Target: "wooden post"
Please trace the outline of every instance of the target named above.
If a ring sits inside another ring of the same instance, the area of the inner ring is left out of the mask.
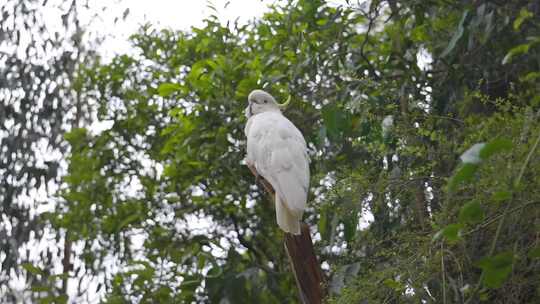
[[[301,303],[306,304],[321,304],[325,294],[324,280],[320,266],[314,250],[309,228],[305,223],[301,223],[301,235],[296,235],[285,232],[284,246],[288,256],[292,271],[294,275],[298,290]],[[258,181],[272,197],[275,202],[275,191],[270,183],[260,176],[252,165],[247,166],[256,177]]]

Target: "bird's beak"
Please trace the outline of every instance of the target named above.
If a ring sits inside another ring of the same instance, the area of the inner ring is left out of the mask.
[[[291,101],[291,95],[289,95],[287,99],[284,103],[280,104],[278,104],[278,107],[283,110],[285,110],[290,103]]]
[[[249,118],[253,115],[252,107],[252,103],[250,101],[248,105],[245,109],[245,115],[248,119]]]

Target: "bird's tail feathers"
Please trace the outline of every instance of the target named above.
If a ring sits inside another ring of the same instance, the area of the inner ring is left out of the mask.
[[[281,199],[279,195],[275,195],[276,201],[276,214],[278,226],[284,231],[297,235],[301,234],[300,233],[300,223],[301,213],[300,217],[292,213],[288,209],[285,202]]]

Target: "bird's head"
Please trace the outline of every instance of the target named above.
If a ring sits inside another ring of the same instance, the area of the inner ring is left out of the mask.
[[[290,101],[290,96],[285,103],[281,104],[277,103],[277,101],[268,93],[262,90],[253,90],[248,97],[248,106],[245,110],[246,117],[250,117],[257,114],[270,111],[279,111],[284,108],[288,105]]]

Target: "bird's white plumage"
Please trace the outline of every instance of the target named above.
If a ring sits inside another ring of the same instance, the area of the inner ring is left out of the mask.
[[[268,109],[250,116],[245,129],[247,140],[247,162],[254,165],[258,173],[272,185],[276,192],[276,215],[278,224],[282,230],[295,234],[300,234],[300,222],[306,206],[309,184],[309,159],[305,140],[300,131],[276,108],[270,107]]]

